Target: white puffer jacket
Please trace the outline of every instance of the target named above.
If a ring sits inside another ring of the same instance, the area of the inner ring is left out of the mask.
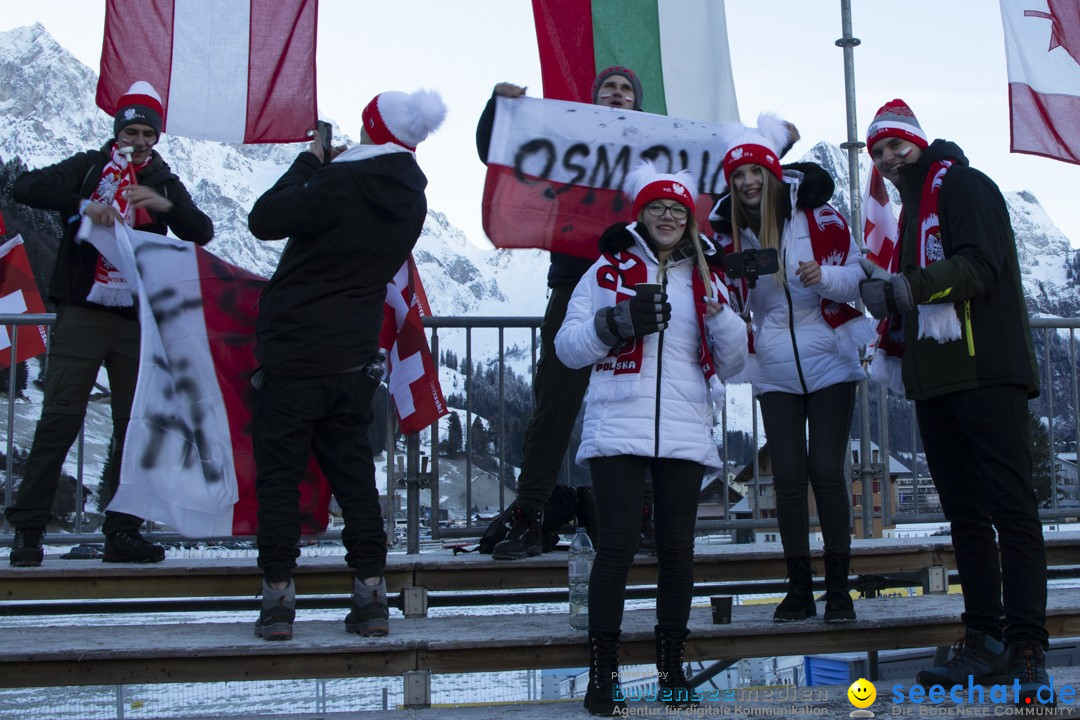
[[[598,286],[598,271],[609,264],[602,256],[580,280],[570,301],[566,318],[554,341],[559,359],[569,367],[579,368],[595,364],[588,389],[582,438],[576,461],[583,465],[589,458],[629,455],[687,460],[718,468],[720,460],[712,437],[713,415],[709,388],[699,361],[702,347],[692,288],[692,274],[698,271],[693,258],[684,258],[667,264],[665,287],[672,308],[671,322],[663,332],[644,336],[641,370],[630,383],[625,375],[616,377],[611,373],[610,350],[595,332],[594,317],[599,310],[614,304],[614,291]],[[713,290],[714,298],[722,298],[726,307],[706,321],[710,352],[719,382],[742,370],[746,357],[746,326],[741,317],[726,305],[727,291],[721,282]],[[658,261],[631,223],[623,234],[626,250],[646,265],[648,282],[657,282]],[[708,255],[715,253],[712,243],[702,237]],[[722,397],[723,389],[718,381],[711,392]]]
[[[781,271],[786,273],[786,286],[781,282],[779,273],[761,277],[750,293],[750,306],[754,335],[754,347],[758,365],[753,394],[776,391],[798,394],[808,394],[841,382],[858,381],[866,377],[858,358],[858,345],[872,337],[869,321],[860,317],[835,330],[823,319],[821,297],[841,303],[849,303],[859,298],[859,282],[865,275],[858,262],[861,254],[852,239],[843,265],[821,264],[821,282],[806,288],[796,274],[800,262],[814,261],[807,216],[796,202],[801,175],[785,173],[785,182],[790,186],[793,212],[782,233],[780,252]],[[741,231],[741,242],[744,249],[760,247],[757,237],[748,228]]]

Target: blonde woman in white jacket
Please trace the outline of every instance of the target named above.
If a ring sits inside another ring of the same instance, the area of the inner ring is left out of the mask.
[[[693,581],[692,561],[697,502],[704,470],[721,464],[712,436],[713,414],[711,399],[723,398],[722,381],[742,369],[747,354],[745,322],[728,306],[724,279],[713,244],[699,234],[694,215],[695,183],[689,173],[661,174],[646,161],[628,175],[624,190],[633,203],[634,223],[611,226],[600,239],[602,256],[578,283],[555,343],[559,359],[569,367],[592,367],[578,462],[590,466],[600,523],[599,546],[589,585],[590,682],[584,705],[592,714],[607,715],[626,706],[613,700],[618,667],[618,645],[628,571],[637,548],[645,473],[653,479],[658,566],[656,643],[660,698],[673,707],[694,704],[682,667]]]
[[[779,251],[780,272],[759,278],[753,290],[741,283],[735,293],[752,316],[754,355],[751,376],[759,402],[772,463],[780,535],[788,571],[788,593],[775,610],[774,622],[799,621],[817,615],[813,594],[809,542],[808,484],[812,485],[825,548],[826,622],[842,622],[856,619],[848,585],[850,550],[850,505],[844,475],[857,382],[866,376],[860,366],[858,347],[872,338],[869,321],[848,303],[858,298],[858,283],[864,276],[859,263],[860,253],[841,214],[827,204],[835,187],[832,178],[818,165],[804,162],[782,167],[773,149],[786,137],[786,128],[778,118],[762,115],[757,128],[727,127],[729,146],[722,168],[732,191],[718,203],[711,217],[721,245],[732,252],[769,247]]]

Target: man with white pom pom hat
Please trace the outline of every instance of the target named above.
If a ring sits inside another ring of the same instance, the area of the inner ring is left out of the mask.
[[[295,587],[292,580],[300,536],[299,485],[313,452],[343,512],[346,561],[355,571],[351,609],[344,622],[349,633],[384,636],[389,632],[385,579],[386,540],[378,499],[371,445],[367,439],[374,393],[383,375],[383,360],[377,348],[387,284],[404,263],[422,231],[427,209],[425,190],[428,181],[416,161],[415,148],[442,123],[446,110],[438,93],[422,90],[413,93],[383,92],[365,106],[360,144],[351,148],[335,147],[325,165],[322,144],[317,137],[270,190],[258,199],[248,217],[252,235],[265,241],[289,238],[275,272],[261,295],[255,354],[261,366],[251,378],[256,391],[252,429],[257,474],[259,566],[264,570],[262,611],[254,632],[268,640],[290,640],[295,612]]]
[[[113,433],[110,472],[104,483],[103,496],[109,499],[119,483],[120,461],[138,374],[140,330],[130,282],[88,243],[76,239],[84,221],[111,228],[117,223],[162,235],[171,230],[179,239],[203,245],[213,239],[213,222],[196,206],[184,185],[154,149],[162,130],[164,113],[160,96],[150,83],[138,80],[118,99],[112,137],[100,150],[82,151],[56,164],[25,173],[15,181],[13,199],[30,206],[59,212],[63,230],[50,283],[49,300],[55,305],[57,317],[51,339],[42,413],[15,501],[6,509],[6,517],[16,531],[9,559],[12,566],[37,567],[43,560],[43,535],[50,520],[63,463],[81,428],[95,380],[103,364],[108,372]],[[126,513],[106,511],[102,531],[105,536],[104,561],[154,563],[165,558],[165,548],[147,541],[139,532],[143,519]]]

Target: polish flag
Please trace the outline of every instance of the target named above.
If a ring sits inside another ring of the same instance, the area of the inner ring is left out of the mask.
[[[396,409],[401,430],[406,434],[413,434],[431,425],[448,413],[435,366],[421,319],[432,314],[413,258],[411,254],[388,285],[379,345],[387,354],[388,388]]]
[[[317,120],[315,78],[317,0],[107,0],[104,37],[96,104],[109,115],[115,114],[117,101],[135,81],[148,80],[159,93],[165,109],[164,130],[173,135],[233,143],[274,143],[304,141]]]
[[[203,537],[254,534],[257,528],[256,474],[250,429],[254,392],[249,379],[256,366],[253,353],[258,302],[266,280],[234,266],[194,244],[116,224],[110,228],[94,224],[87,240],[129,278],[135,278],[140,318],[140,369],[125,442],[119,486],[108,508],[170,525],[186,537]],[[306,535],[322,532],[327,525],[330,489],[313,456],[299,485],[301,528]]]
[[[1004,31],[1009,85],[1012,137],[1011,152],[1034,154],[1080,164],[1080,64],[1080,3],[1075,0],[1000,0]]]
[[[21,236],[17,236],[0,245],[0,314],[40,314],[46,311],[35,282]],[[22,325],[20,329],[15,362],[19,363],[45,352],[46,346],[47,329],[44,325],[32,326]],[[6,368],[11,366],[11,336],[14,326],[4,326],[0,333],[0,368]],[[2,233],[2,218],[0,218],[0,233]]]
[[[592,103],[592,85],[598,72],[610,66],[624,66],[635,72],[642,84],[643,111],[712,123],[739,122],[727,37],[724,1],[720,0],[532,0],[545,98]]]

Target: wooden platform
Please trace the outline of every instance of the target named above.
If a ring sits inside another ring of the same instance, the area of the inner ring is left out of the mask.
[[[409,669],[451,673],[587,665],[586,634],[569,629],[566,614],[473,615],[392,620],[390,637],[364,638],[346,634],[342,622],[306,621],[300,615],[292,642],[268,642],[254,636],[251,621],[165,625],[25,627],[0,628],[0,687],[10,687],[334,677],[397,675]],[[772,606],[736,606],[731,625],[712,625],[707,608],[693,608],[686,657],[690,660],[891,649],[948,645],[961,635],[962,597],[941,595],[856,601],[857,622],[826,626],[818,617],[801,623],[771,623]],[[624,664],[652,662],[655,656],[652,628],[656,617],[651,609],[625,613],[621,658]],[[1051,636],[1080,636],[1080,596],[1060,593],[1050,599],[1047,625]]]
[[[108,564],[93,560],[64,560],[50,555],[40,568],[13,568],[4,563],[0,567],[0,615],[3,601],[90,599],[222,597],[251,597],[258,592],[261,574],[253,559],[169,559],[154,565]],[[469,554],[454,556],[449,550],[415,555],[391,554],[385,574],[390,593],[409,587],[422,587],[432,591],[486,590],[566,587],[566,555],[556,552],[521,561],[497,561],[488,556]],[[935,564],[956,568],[949,537],[853,541],[852,575],[913,572]],[[701,583],[784,579],[786,571],[779,543],[747,545],[699,545],[695,557],[695,581]],[[302,558],[295,574],[298,594],[338,594],[350,591],[352,572],[340,557]],[[1048,533],[1046,540],[1049,566],[1080,565],[1080,532]],[[656,558],[637,557],[628,579],[629,584],[655,584]],[[814,560],[817,574],[823,574],[818,548]]]

